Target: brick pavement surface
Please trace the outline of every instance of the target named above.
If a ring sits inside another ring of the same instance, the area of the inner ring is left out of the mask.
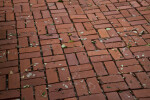
[[[150,100],[150,0],[0,0],[0,100]]]

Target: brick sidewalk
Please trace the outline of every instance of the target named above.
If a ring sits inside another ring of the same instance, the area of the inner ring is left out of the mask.
[[[0,100],[150,100],[150,0],[0,0]]]

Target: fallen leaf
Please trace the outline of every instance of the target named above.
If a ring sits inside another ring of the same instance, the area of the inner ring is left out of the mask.
[[[72,79],[70,77],[66,77],[68,78],[66,79],[70,81]]]
[[[68,36],[72,36],[72,33],[68,33]]]
[[[30,86],[31,85],[27,85],[23,86],[23,88],[29,88]]]
[[[106,28],[106,30],[111,30],[111,28]]]
[[[73,40],[69,40],[68,43],[70,43],[75,42]]]
[[[64,44],[63,43],[61,47],[63,48],[67,48],[68,47]]]
[[[10,71],[10,74],[13,74],[13,71]]]
[[[42,96],[43,98],[46,94],[45,90],[42,94]]]

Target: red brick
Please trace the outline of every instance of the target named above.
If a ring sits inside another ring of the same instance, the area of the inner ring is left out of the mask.
[[[33,71],[31,72],[22,73],[21,76],[21,80],[31,79],[35,78],[44,77],[45,76],[44,71]]]
[[[60,81],[65,81],[71,78],[70,77],[69,71],[67,67],[61,67],[63,68],[59,68],[58,70]]]
[[[93,66],[98,76],[108,75],[106,74],[108,74],[106,70],[105,69],[104,65],[100,62],[96,63],[93,63]]]
[[[22,19],[21,21],[17,21],[17,28],[25,28],[25,23]]]
[[[17,47],[17,44],[8,44],[6,45],[2,45],[0,46],[0,50],[7,50],[5,49],[9,50],[7,49],[13,49]]]
[[[112,15],[106,16],[107,19],[111,19],[116,18],[117,19],[118,18],[122,18],[124,17],[120,14],[116,14],[118,15]]]
[[[96,16],[93,14],[87,14],[88,17],[90,21],[94,21],[97,20]]]
[[[119,11],[111,11],[107,12],[104,12],[104,15],[112,15],[119,14]]]
[[[23,87],[27,85],[32,86],[30,87],[34,86],[46,84],[44,77],[42,78],[35,78],[27,80],[25,80],[21,81],[21,87]]]
[[[0,38],[1,39],[6,39],[6,30],[1,30],[0,35],[1,33]]]
[[[131,93],[130,91],[123,91],[120,93],[119,94],[122,100],[134,100],[135,98]]]
[[[49,11],[47,10],[45,10],[41,12],[44,19],[45,18],[49,18],[50,16]]]
[[[149,68],[150,62],[147,58],[141,58],[143,59],[138,59],[142,65],[142,66],[146,71],[150,71],[150,66]]]
[[[134,40],[129,36],[125,36],[127,37],[122,37],[125,42],[127,45],[128,47],[128,45],[135,46],[136,46],[136,44]]]
[[[92,68],[93,67],[89,64],[82,64],[84,65],[71,66],[69,66],[71,72],[78,72],[87,70],[91,70]]]
[[[133,52],[137,52],[146,51],[150,50],[150,48],[147,46],[139,46],[137,47],[131,47],[131,51]]]
[[[14,14],[15,13],[10,12],[6,13],[6,19],[7,21],[11,21],[14,20]]]
[[[97,50],[105,49],[105,47],[103,43],[98,40],[94,40],[96,41],[95,46]]]
[[[66,53],[72,53],[85,51],[83,47],[74,47],[72,48],[65,48],[64,51]]]
[[[81,53],[77,53],[77,57],[79,61],[80,65],[81,64],[89,63],[89,60],[85,52],[79,52]]]
[[[10,44],[14,44],[17,43],[16,39],[8,39],[6,40],[0,40],[0,45]]]
[[[87,18],[86,15],[70,15],[71,20],[72,19],[83,18]]]
[[[150,98],[141,98],[138,100],[149,100]]]
[[[113,48],[124,47],[125,45],[125,43],[123,42],[115,42],[113,43],[109,43],[105,44],[106,48]]]
[[[57,39],[51,39],[49,40],[43,40],[39,41],[41,42],[41,45],[52,44],[60,43],[61,42]]]
[[[94,56],[101,55],[109,54],[107,50],[98,50],[94,51],[88,51],[88,55],[90,56]]]
[[[126,48],[120,48],[120,52],[123,54],[124,58],[129,59],[130,58],[134,58],[133,54],[131,53],[130,49],[125,47]]]
[[[135,25],[146,24],[148,22],[145,20],[142,20],[138,21],[134,21],[130,22],[131,25]]]
[[[125,21],[127,20],[123,18],[117,20],[122,24],[123,27],[130,26],[129,22]]]
[[[144,72],[139,72],[141,73],[136,73],[136,75],[139,80],[144,88],[150,88],[150,79],[148,75]]]
[[[21,98],[27,100],[34,100],[33,93],[33,88],[31,86],[30,88],[26,88],[21,90],[21,94],[22,94]]]
[[[83,41],[83,43],[85,47],[85,48],[87,51],[91,50],[95,50],[95,48],[93,44],[92,44],[90,40],[87,40]]]
[[[108,8],[111,10],[116,10],[117,8],[113,5],[115,4],[107,4]]]
[[[54,25],[49,25],[45,28],[47,28],[48,34],[48,35],[52,36],[50,35],[55,34],[57,33],[56,30],[56,29]],[[58,23],[58,22],[57,21],[57,23]],[[56,24],[56,23],[55,22],[55,24]]]
[[[39,44],[38,37],[35,35],[29,37],[30,45],[31,46],[38,46]]]
[[[33,14],[35,19],[39,19],[42,18],[40,11],[34,11]]]
[[[8,50],[8,60],[14,60],[18,59],[18,53],[17,49],[10,49],[12,50]]]
[[[141,58],[150,57],[150,51],[144,51],[142,52],[138,52],[134,53],[135,57],[137,58]]]
[[[62,19],[65,24],[71,23],[71,21],[69,17],[67,16],[62,16]]]
[[[5,90],[6,88],[6,76],[4,75],[2,76],[0,76],[0,81],[1,79],[0,85],[1,83],[0,87],[0,90]]]
[[[20,54],[20,59],[25,59],[29,58],[40,57],[41,56],[40,52],[31,52],[33,53],[28,53]]]
[[[13,89],[20,88],[20,77],[19,73],[15,73],[17,74],[9,74],[8,81],[8,87],[9,89]]]
[[[102,85],[103,88],[105,92],[108,92],[122,90],[127,90],[128,88],[128,87],[125,82],[120,82],[118,83],[111,83]]]
[[[60,2],[56,3],[57,8],[59,9],[63,9],[64,7],[63,3],[58,3]]]
[[[139,65],[128,65],[130,66],[120,67],[119,66],[119,70],[121,73],[125,73],[138,72],[143,71],[142,67]]]
[[[109,35],[105,29],[99,29],[98,31],[100,36],[102,37],[100,38],[108,38],[109,36]]]
[[[42,58],[38,57],[40,58],[32,58],[32,62],[33,70],[45,69],[44,68],[42,61]]]
[[[70,54],[66,54],[67,61],[69,65],[78,65],[78,62],[76,57],[74,53]]]
[[[140,4],[136,1],[132,1],[130,2],[133,7],[140,7]]]
[[[87,95],[88,93],[88,89],[87,89],[85,81],[83,79],[81,80],[76,80],[74,81],[75,87],[77,91],[77,95],[79,96],[83,95]]]
[[[121,42],[122,41],[120,37],[112,37],[114,38],[109,38],[105,40],[102,41],[106,43],[115,42]],[[109,31],[110,31],[110,30],[109,29]]]
[[[54,55],[63,54],[63,52],[60,44],[53,44],[52,47]]]
[[[49,62],[56,61],[65,60],[65,59],[64,55],[57,55],[55,56],[50,56],[44,57],[44,62]]]
[[[13,66],[15,67],[4,68],[0,69],[0,75],[3,75],[10,74],[11,70],[13,73],[17,73],[18,71],[18,66]]]
[[[109,11],[109,10],[106,5],[101,5],[100,8],[100,10],[104,12]]]
[[[102,14],[104,13],[95,13],[99,20],[100,19],[106,19],[104,15]]]
[[[40,51],[40,48],[38,47],[28,47],[26,48],[20,48],[19,51],[21,53],[26,53],[33,52]]]
[[[36,86],[35,89],[35,96],[36,100],[48,100],[47,92],[46,87],[45,85],[40,85],[42,86]]]
[[[1,68],[13,67],[18,65],[18,61],[16,60],[12,61],[8,61],[3,63],[0,63]]]
[[[131,17],[127,18],[128,22],[129,20],[131,24],[132,22],[130,21],[135,21],[145,19],[141,16],[133,16],[135,17]]]
[[[94,29],[92,24],[90,23],[83,23],[84,26],[86,30],[90,30],[88,31],[93,30],[94,32],[93,28]],[[92,34],[92,33],[91,32],[91,34]]]
[[[49,95],[51,100],[64,99],[65,98],[74,97],[75,95],[75,93],[73,89],[67,89],[69,90],[64,90],[57,92],[50,92]]]
[[[55,62],[45,63],[46,68],[54,68],[63,67],[67,66],[66,61],[59,61]]]
[[[126,60],[116,61],[116,63],[118,67],[125,66],[134,65],[139,64],[137,60],[135,59],[130,59]]]
[[[141,88],[141,87],[137,79],[135,79],[137,78],[130,74],[125,74],[123,75],[125,78],[125,80],[130,88],[130,89],[134,89]]]
[[[100,93],[102,93],[102,91],[99,85],[99,83],[95,77],[93,78],[89,78],[85,81],[87,81],[87,84],[89,88],[91,94]]]
[[[71,43],[64,43],[68,48],[71,47],[81,47],[82,46],[81,42],[73,42]],[[67,40],[67,42],[68,42],[68,41]]]
[[[74,79],[78,79],[91,77],[95,76],[95,74],[93,70],[88,70],[90,71],[77,72],[72,73],[72,78]]]
[[[2,51],[0,51],[0,62],[3,62],[7,61],[6,56],[6,50]]]
[[[116,60],[124,59],[124,58],[117,48],[112,48],[114,49],[109,49],[109,51],[113,58]]]
[[[134,95],[138,98],[146,97],[150,97],[150,96],[149,92],[150,94],[150,89],[142,89],[138,90],[133,90]]]
[[[77,100],[77,98],[66,98],[68,99],[63,99],[66,100]]]
[[[70,41],[70,39],[67,33],[62,33],[64,34],[60,34],[61,43],[62,41],[63,43],[66,42]],[[65,43],[65,45],[71,44],[74,44],[74,42],[70,43]],[[75,44],[76,44],[76,43],[75,42]],[[71,45],[69,45],[69,46],[70,46]],[[67,47],[68,47],[68,46],[67,45]]]
[[[23,38],[18,38],[19,40],[19,47],[27,47],[28,46],[28,42],[27,37],[21,37]]]
[[[112,76],[107,76],[99,77],[100,81],[103,83],[108,83],[119,82],[124,81],[121,75],[110,75]]]
[[[100,56],[96,56],[90,57],[91,61],[94,62],[107,61],[112,60],[111,56],[109,55],[102,55]]]
[[[58,77],[57,73],[55,69],[47,69],[46,71],[47,79],[48,83],[54,83],[59,81],[58,78]]]
[[[50,45],[44,45],[43,47],[42,45],[42,50],[43,56],[48,56],[52,55],[52,51],[51,50]]]
[[[109,100],[120,100],[120,98],[117,92],[109,92],[111,93],[106,93],[106,95],[108,99]]]
[[[96,94],[84,96],[79,97],[79,100],[105,100],[105,96],[101,93],[102,94]]]
[[[112,61],[107,61],[109,62],[104,62],[106,68],[109,74],[118,74],[119,71],[118,70],[114,62]]]
[[[4,99],[2,100],[7,99],[8,100],[14,98],[19,98],[20,96],[20,90],[9,90],[5,91],[1,91],[0,98],[0,99]],[[9,94],[9,95],[8,96],[8,94]]]
[[[31,70],[30,67],[31,67],[30,60],[28,59],[23,59],[25,60],[20,60],[20,70],[21,72],[25,72],[26,70],[27,68],[29,72]]]
[[[34,21],[32,20],[26,20],[25,24],[26,22],[26,26],[27,28],[34,27]]]
[[[57,91],[61,88],[63,90],[68,89],[72,89],[73,87],[73,86],[71,81],[66,81],[68,82],[62,82],[48,85],[49,91],[50,92],[59,92]]]

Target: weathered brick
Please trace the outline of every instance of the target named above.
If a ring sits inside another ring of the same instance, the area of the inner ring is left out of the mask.
[[[57,73],[55,69],[49,69],[47,70],[46,71],[47,79],[48,83],[53,83],[58,82],[58,77]]]

